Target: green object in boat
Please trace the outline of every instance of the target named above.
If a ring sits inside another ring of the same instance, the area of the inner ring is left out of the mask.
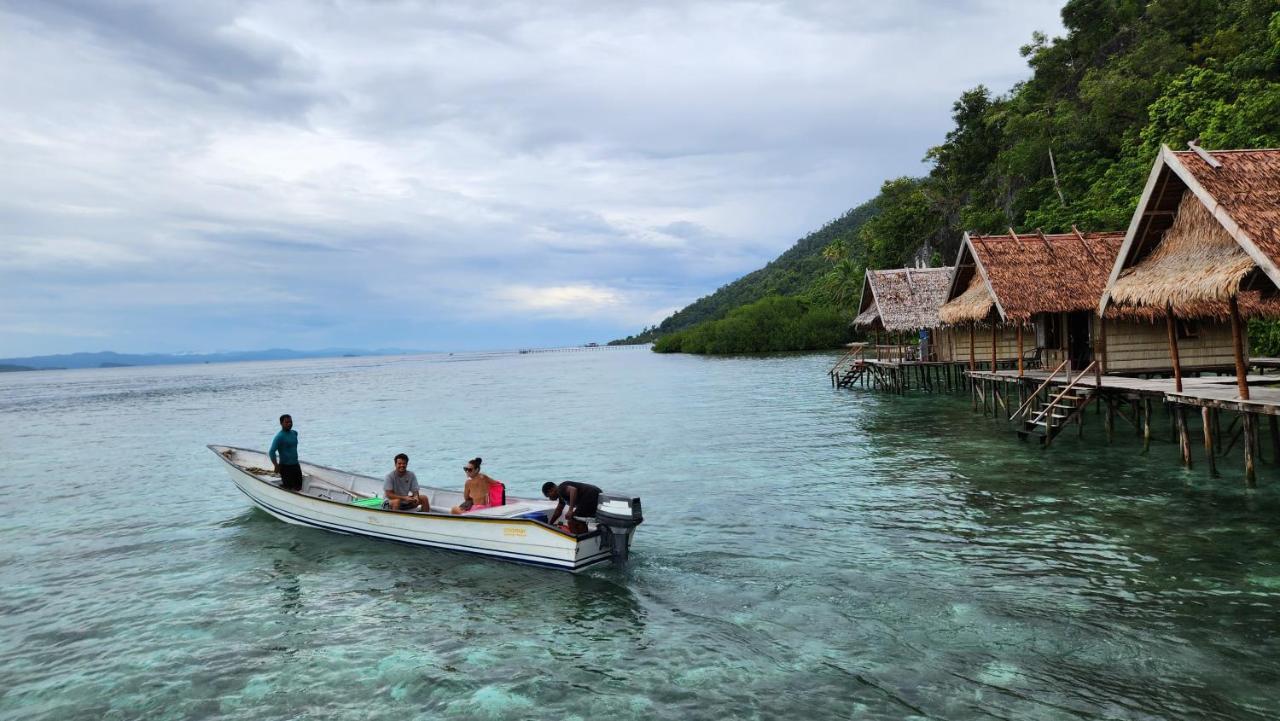
[[[353,505],[369,508],[381,508],[384,501],[384,499],[375,497],[371,498],[358,499],[352,502]]]

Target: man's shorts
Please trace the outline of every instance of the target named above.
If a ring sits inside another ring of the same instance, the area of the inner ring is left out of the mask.
[[[595,517],[598,511],[599,493],[584,493],[578,499],[575,517],[584,518],[591,518]]]
[[[303,479],[302,471],[299,464],[280,464],[281,486],[287,490],[300,491],[302,487]]]

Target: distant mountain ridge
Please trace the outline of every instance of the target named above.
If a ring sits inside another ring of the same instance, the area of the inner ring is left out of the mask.
[[[822,257],[823,249],[837,239],[855,236],[863,224],[877,214],[878,209],[872,200],[852,209],[796,242],[793,246],[765,266],[721,287],[713,293],[701,298],[673,314],[656,326],[629,337],[612,341],[610,345],[649,343],[660,337],[708,321],[723,318],[732,310],[771,295],[795,296],[810,290],[831,268],[831,263]]]
[[[17,371],[28,370],[72,369],[162,365],[215,363],[260,360],[284,360],[349,356],[354,355],[393,355],[419,353],[423,351],[396,349],[363,350],[359,349],[326,349],[311,351],[298,351],[290,349],[270,349],[255,351],[232,351],[211,353],[167,354],[162,353],[142,354],[123,354],[110,351],[77,353],[0,359],[0,368]]]

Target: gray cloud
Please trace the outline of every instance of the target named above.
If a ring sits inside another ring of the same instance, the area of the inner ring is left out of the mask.
[[[55,2],[0,4],[0,151],[7,168],[0,182],[0,356],[76,350],[110,344],[120,350],[172,350],[279,345],[503,346],[503,338],[570,343],[575,327],[621,336],[765,263],[803,235],[872,195],[885,178],[924,171],[919,158],[947,131],[951,102],[978,82],[1004,88],[1027,74],[1015,49],[1035,30],[1057,30],[1057,0],[1030,2],[659,2],[469,3],[303,2]]]

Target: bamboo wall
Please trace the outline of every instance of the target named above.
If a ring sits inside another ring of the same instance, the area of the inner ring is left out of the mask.
[[[1172,366],[1169,352],[1167,327],[1163,319],[1155,323],[1107,320],[1107,372],[1169,371]],[[1233,367],[1232,337],[1229,323],[1200,320],[1198,338],[1182,338],[1178,340],[1180,363],[1184,369],[1215,367]]]
[[[969,330],[967,326],[948,326],[934,330],[938,343],[938,360],[943,361],[949,360],[969,362]],[[997,358],[1002,361],[1014,360],[1018,357],[1016,329],[1012,327],[998,329]],[[975,358],[979,363],[991,361],[991,331],[989,327],[977,327],[974,338]],[[1024,352],[1031,352],[1035,346],[1034,333],[1024,330]]]

